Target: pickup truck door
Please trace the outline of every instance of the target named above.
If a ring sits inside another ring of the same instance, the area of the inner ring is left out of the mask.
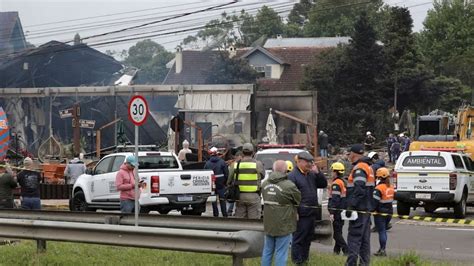
[[[99,162],[96,166],[94,170],[94,175],[92,176],[91,191],[92,201],[99,202],[104,200],[107,196],[109,189],[108,185],[105,181],[110,173],[111,165],[113,161],[114,157],[106,157]]]
[[[467,201],[470,202],[474,202],[474,162],[468,156],[464,155],[463,158],[467,171],[466,175],[467,180],[468,192],[468,197]]]
[[[120,195],[119,191],[117,191],[115,183],[116,176],[120,168],[123,164],[125,160],[125,156],[123,155],[116,155],[118,156],[114,156],[114,160],[112,165],[111,172],[106,176],[106,180],[105,181],[108,187],[107,196],[108,201],[112,202],[116,202],[118,205],[120,201]]]

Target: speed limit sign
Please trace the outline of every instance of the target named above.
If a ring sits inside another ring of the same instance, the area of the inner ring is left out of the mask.
[[[141,96],[136,95],[131,98],[128,104],[128,114],[129,120],[130,120],[135,124],[133,125],[139,126],[143,124],[145,122],[149,112],[147,103],[145,98]]]

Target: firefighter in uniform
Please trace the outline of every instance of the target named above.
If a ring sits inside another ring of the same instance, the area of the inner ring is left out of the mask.
[[[301,194],[301,203],[298,209],[298,214],[297,229],[293,234],[293,238],[291,250],[291,255],[293,263],[297,265],[306,264],[309,257],[309,250],[314,234],[316,216],[318,212],[318,205],[317,188],[327,188],[327,181],[323,173],[316,168],[312,170],[314,166],[314,160],[312,155],[305,151],[297,154],[296,160],[296,166],[291,173],[288,174],[288,179],[295,183]]]
[[[258,161],[252,158],[255,149],[251,143],[245,143],[242,150],[243,156],[241,160],[234,162],[233,166],[229,170],[229,177],[227,185],[231,185],[235,177],[240,193],[240,199],[236,201],[235,218],[261,219],[261,201],[260,194],[261,180],[264,175],[263,165]]]
[[[360,265],[370,265],[370,213],[366,213],[373,211],[372,202],[375,180],[372,168],[370,166],[372,160],[364,155],[364,146],[361,144],[353,144],[350,149],[349,159],[352,163],[353,167],[348,179],[347,190],[347,206],[346,217],[350,218],[352,214],[351,210],[358,211],[358,219],[349,221],[348,244],[348,257],[345,265],[357,265],[360,257]]]
[[[394,187],[391,185],[389,176],[390,176],[389,170],[384,167],[377,169],[376,175],[376,179],[380,179],[380,182],[375,188],[373,195],[375,210],[378,213],[380,213],[392,215],[393,213]],[[387,231],[387,227],[391,216],[374,215],[374,220],[379,236],[379,241],[380,247],[378,251],[373,255],[377,256],[386,256]]]
[[[344,222],[341,218],[341,209],[346,209],[346,186],[345,182],[343,178],[345,170],[344,164],[338,162],[331,164],[332,176],[332,181],[328,192],[329,198],[328,205],[328,209],[333,226],[333,237],[335,241],[335,245],[333,250],[335,254],[339,254],[342,251],[345,256],[347,253],[347,244],[343,237],[342,229],[343,231]]]

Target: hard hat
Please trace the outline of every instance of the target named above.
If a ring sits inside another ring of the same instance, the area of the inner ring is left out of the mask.
[[[131,165],[135,167],[138,167],[138,162],[137,158],[133,155],[130,155],[126,157],[126,161],[125,161],[126,163]]]
[[[250,143],[245,143],[243,146],[242,150],[245,151],[249,152],[253,152],[254,150],[254,148],[252,144]]]
[[[372,132],[368,131],[367,130],[366,135],[371,135],[371,133]]]
[[[331,165],[331,170],[334,171],[341,173],[344,173],[345,171],[345,167],[342,163],[338,162],[336,162]]]
[[[388,169],[384,167],[379,168],[376,172],[376,177],[382,178],[384,179],[389,177],[390,175],[390,173]]]
[[[286,161],[287,167],[287,172],[291,172],[293,169],[293,163],[289,160]]]
[[[404,133],[402,133],[398,135],[400,136],[398,137],[404,137]]]
[[[210,155],[216,155],[218,153],[218,149],[215,147],[213,147],[208,151]]]
[[[320,134],[324,134],[324,131],[322,130],[318,133]]]
[[[378,153],[373,151],[371,152],[369,152],[368,157],[371,159],[378,159]]]

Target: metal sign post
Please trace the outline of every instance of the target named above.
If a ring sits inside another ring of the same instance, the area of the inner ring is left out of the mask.
[[[145,123],[146,119],[148,115],[148,106],[145,98],[138,95],[134,95],[130,100],[128,106],[128,114],[129,120],[133,122],[135,126],[135,155],[138,163],[139,156],[138,158],[139,131],[139,126]],[[135,194],[135,226],[138,226],[139,201],[139,181],[138,166],[134,168],[135,188],[134,186]]]

